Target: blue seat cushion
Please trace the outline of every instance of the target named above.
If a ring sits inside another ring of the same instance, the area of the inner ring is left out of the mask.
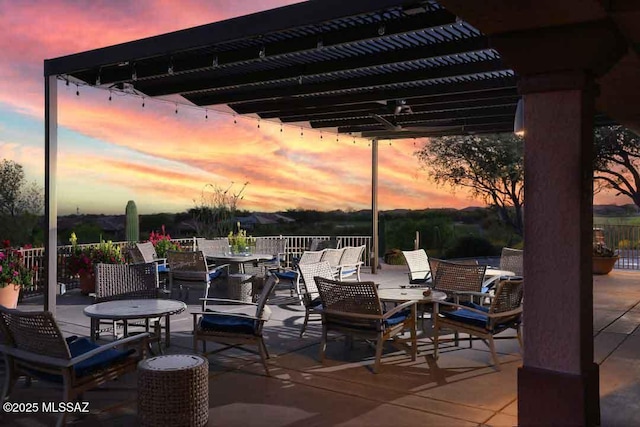
[[[295,271],[285,271],[283,272],[275,272],[276,277],[280,279],[289,280],[293,281],[296,280],[297,274]]]
[[[455,321],[483,328],[487,328],[488,318],[487,314],[489,309],[474,303],[466,302],[460,304],[483,312],[485,313],[480,313],[466,309],[460,308],[450,311],[445,311],[440,313],[445,317]]]
[[[310,304],[311,307],[314,308],[318,307],[322,305],[322,302],[320,298],[321,297],[317,297],[313,299]]]
[[[215,314],[205,314],[202,318],[200,325],[200,327],[204,330],[223,332],[253,334],[255,329],[255,320],[238,315],[234,316]],[[207,309],[208,312],[214,312],[213,310]]]
[[[125,359],[130,355],[134,353],[136,349],[123,350],[113,349],[109,349],[77,364],[74,366],[75,376],[80,377],[87,375],[121,361]],[[66,338],[72,358],[86,353],[101,346],[84,337],[78,339],[76,336]],[[34,370],[26,369],[36,377],[51,382],[62,383],[63,380],[61,375]]]
[[[214,271],[209,273],[209,280],[213,280],[221,276],[222,272],[222,269],[218,269]]]
[[[165,265],[161,264],[159,264],[158,267],[158,273],[168,273],[169,271],[169,267]]]
[[[356,273],[356,269],[355,268],[351,268],[349,269],[343,269],[341,273],[343,277],[344,276],[348,276]]]
[[[387,327],[391,327],[399,324],[405,321],[411,314],[411,309],[406,309],[408,310],[403,310],[396,313],[390,317],[386,320],[385,321],[385,326]]]
[[[97,370],[105,368],[115,363],[121,362],[136,351],[133,349],[125,350],[109,349],[77,364],[74,366],[75,374],[80,377],[87,375]],[[81,338],[68,343],[72,358],[86,353],[100,346],[86,338]]]

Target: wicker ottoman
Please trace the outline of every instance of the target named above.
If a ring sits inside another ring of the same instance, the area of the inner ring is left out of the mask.
[[[245,302],[252,302],[252,275],[244,274],[228,274],[228,283],[227,294],[229,299],[237,300]]]
[[[208,420],[208,361],[200,356],[190,355],[168,355],[149,358],[138,363],[138,418],[141,426],[203,426],[207,424]]]

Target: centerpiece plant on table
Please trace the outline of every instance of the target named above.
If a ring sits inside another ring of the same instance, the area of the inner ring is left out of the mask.
[[[18,300],[20,289],[31,289],[34,285],[33,279],[34,277],[33,270],[29,269],[24,262],[24,257],[22,251],[11,247],[10,241],[6,240],[3,243],[3,247],[0,251],[0,305],[10,308],[16,308]]]
[[[96,245],[92,245],[82,246],[78,245],[76,233],[72,233],[70,238],[71,248],[71,252],[67,260],[67,267],[70,273],[79,276],[81,293],[86,294],[95,291],[95,277],[94,270],[95,264],[101,263],[112,264],[124,264],[125,260],[120,248],[111,241],[104,241],[103,239]]]
[[[164,224],[161,228],[161,233],[156,232],[152,231],[149,237],[149,241],[153,244],[158,258],[166,258],[167,252],[170,251],[181,251],[182,247],[178,243],[171,240],[171,236],[166,232]]]
[[[256,239],[250,235],[247,235],[246,230],[240,228],[240,224],[238,221],[237,226],[237,233],[230,232],[228,236],[229,243],[232,253],[235,254],[250,253],[256,244]]]

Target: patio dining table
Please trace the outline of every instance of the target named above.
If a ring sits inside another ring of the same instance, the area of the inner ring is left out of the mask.
[[[236,265],[237,269],[240,273],[244,273],[244,263],[250,263],[263,261],[270,260],[274,258],[274,256],[270,254],[249,253],[245,254],[231,254],[209,255],[207,256],[207,260],[213,261],[217,264],[229,264]]]

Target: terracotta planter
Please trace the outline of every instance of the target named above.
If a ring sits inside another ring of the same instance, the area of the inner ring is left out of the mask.
[[[9,308],[16,309],[20,290],[21,287],[18,285],[10,284],[4,287],[0,287],[0,305]]]
[[[82,272],[84,273],[79,273],[80,285],[80,289],[82,294],[87,295],[90,293],[95,292],[95,275],[91,273]]]
[[[594,274],[602,275],[607,274],[612,270],[616,262],[619,258],[619,256],[609,257],[603,257],[593,256],[593,266],[592,270]]]

